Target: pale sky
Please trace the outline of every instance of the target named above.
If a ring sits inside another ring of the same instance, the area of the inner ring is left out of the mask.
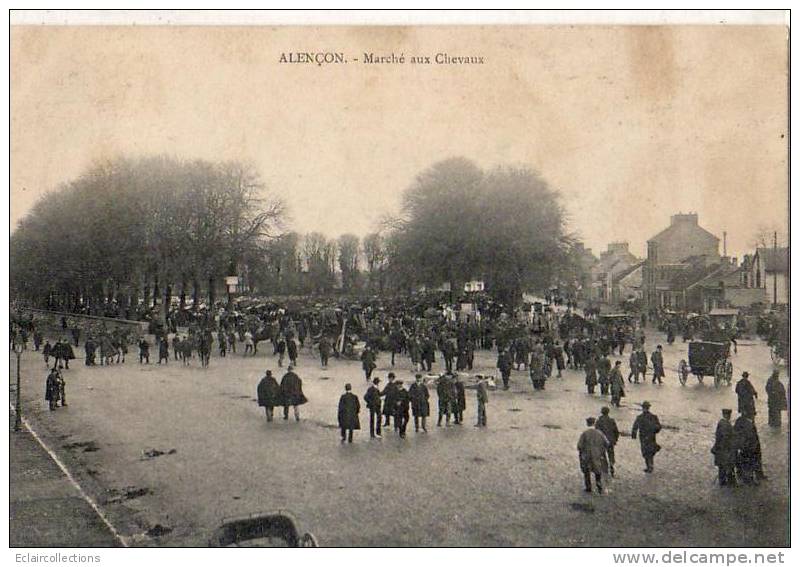
[[[421,170],[441,159],[462,155],[485,167],[518,162],[534,168],[562,195],[572,229],[597,253],[610,241],[629,240],[633,252],[644,256],[646,240],[666,226],[672,213],[698,211],[701,225],[720,236],[727,230],[729,254],[750,252],[754,233],[762,227],[787,232],[788,202],[787,30],[781,27],[642,27],[314,27],[12,27],[11,37],[11,224],[13,228],[42,194],[77,176],[99,158],[167,153],[182,158],[251,160],[271,190],[285,198],[292,212],[292,228],[301,232],[316,230],[333,237],[345,232],[367,234],[383,214],[397,211],[401,193]],[[342,52],[349,63],[336,65],[279,64],[281,52]],[[410,56],[444,54],[483,56],[484,65],[411,65]],[[406,57],[405,65],[363,64],[363,53],[392,54]]]

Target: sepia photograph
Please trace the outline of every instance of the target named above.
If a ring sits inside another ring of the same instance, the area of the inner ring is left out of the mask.
[[[790,546],[790,11],[519,11],[420,13],[220,11],[9,11],[9,349],[8,544],[19,562],[99,562],[106,548],[316,547],[325,548],[611,548],[598,564],[714,563],[712,549],[735,549],[718,564],[783,563]]]

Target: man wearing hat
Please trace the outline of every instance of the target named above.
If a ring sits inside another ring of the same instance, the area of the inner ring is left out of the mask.
[[[486,377],[478,375],[478,380],[479,379],[476,391],[478,408],[477,415],[478,413],[478,421],[476,426],[481,427],[487,427],[486,406],[488,403],[488,382]]]
[[[782,424],[782,411],[787,409],[787,400],[785,388],[779,378],[779,370],[774,370],[766,383],[765,387],[767,395],[768,415],[768,422],[771,427],[780,428]]]
[[[347,438],[347,443],[352,443],[353,439],[353,431],[360,429],[359,412],[360,414],[360,402],[357,396],[351,392],[352,386],[348,382],[345,386],[345,392],[340,398],[338,406],[338,422],[341,432],[341,441],[343,444]]]
[[[509,381],[512,368],[513,365],[509,353],[505,350],[501,350],[499,354],[496,366],[500,371],[503,383],[503,390],[509,390]]]
[[[438,378],[437,385],[438,407],[438,415],[437,426],[441,426],[443,417],[446,417],[446,425],[449,426],[451,414],[451,409],[453,402],[453,398],[454,390],[451,378],[447,373]]]
[[[632,429],[631,438],[634,440],[639,436],[642,455],[645,461],[646,467],[643,472],[652,473],[654,469],[654,456],[660,450],[660,446],[656,443],[656,434],[661,430],[661,426],[658,417],[650,412],[651,404],[647,401],[642,402],[642,413],[635,419]]]
[[[611,404],[617,407],[620,407],[621,398],[625,396],[624,385],[621,369],[621,361],[617,360],[614,367],[611,372],[609,377],[611,397]]]
[[[577,446],[579,457],[580,467],[584,477],[585,489],[586,492],[592,492],[591,477],[593,472],[598,493],[602,493],[602,475],[607,473],[608,468],[608,464],[606,456],[607,450],[610,445],[609,441],[601,431],[595,427],[595,417],[590,417],[586,419],[587,429],[581,434]]]
[[[271,370],[266,370],[265,376],[262,378],[257,387],[257,391],[258,405],[265,408],[266,419],[269,423],[273,421],[273,414],[275,406],[281,405],[281,390],[279,385],[273,376]]]
[[[373,380],[364,397],[365,402],[370,414],[370,438],[381,437],[381,423],[382,419],[381,414],[381,392],[379,388],[380,378],[376,377]]]
[[[289,410],[289,406],[293,406],[294,413],[296,421],[300,422],[299,405],[305,404],[308,400],[304,395],[302,389],[302,381],[297,374],[293,372],[294,366],[289,364],[287,372],[283,377],[280,384],[281,396],[281,400],[284,407],[283,414],[283,419],[288,421]]]
[[[416,374],[414,383],[410,386],[408,393],[410,397],[411,407],[414,418],[415,433],[419,431],[421,419],[422,430],[427,432],[426,421],[430,413],[429,397],[430,395],[427,386],[423,383],[423,378],[421,374]]]
[[[610,473],[613,478],[615,472],[614,466],[615,464],[615,455],[614,450],[619,438],[619,431],[616,421],[610,417],[610,410],[607,406],[601,407],[601,415],[595,423],[595,427],[604,434],[609,443],[606,449]]]
[[[758,396],[755,389],[749,380],[749,373],[745,371],[742,374],[742,378],[736,383],[735,391],[738,397],[738,412],[753,419],[756,414],[755,404],[755,400]]]
[[[662,378],[665,377],[664,369],[663,364],[663,350],[661,345],[658,345],[656,350],[651,354],[651,362],[653,366],[653,374],[652,383],[655,384],[657,380],[660,385],[662,382]]]
[[[394,403],[395,427],[399,432],[400,438],[405,438],[406,434],[406,429],[409,418],[410,394],[403,386],[403,381],[401,380],[396,381],[397,387],[395,392]]]
[[[385,397],[383,411],[385,418],[384,427],[388,427],[390,423],[390,418],[395,415],[395,399],[398,387],[398,385],[395,381],[395,374],[391,371],[388,375],[388,383],[381,394],[381,395]],[[397,422],[395,419],[395,429],[397,429]]]
[[[736,460],[736,448],[734,432],[734,428],[731,422],[732,409],[723,409],[721,418],[717,425],[714,444],[711,449],[711,452],[714,456],[714,463],[718,468],[718,477],[720,486],[736,486],[736,478],[734,472],[734,467]]]

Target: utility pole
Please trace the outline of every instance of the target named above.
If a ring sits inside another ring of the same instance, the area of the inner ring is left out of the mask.
[[[777,231],[775,231],[773,237],[773,263],[774,261],[773,270],[773,308],[777,308],[777,279],[778,273],[777,269],[778,265],[777,237]]]

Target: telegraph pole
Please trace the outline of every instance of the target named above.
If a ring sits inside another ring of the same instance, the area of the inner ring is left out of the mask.
[[[774,266],[773,275],[773,308],[777,308],[777,279],[778,275],[777,266],[778,262],[777,239],[777,231],[775,231],[773,237],[773,258]]]

